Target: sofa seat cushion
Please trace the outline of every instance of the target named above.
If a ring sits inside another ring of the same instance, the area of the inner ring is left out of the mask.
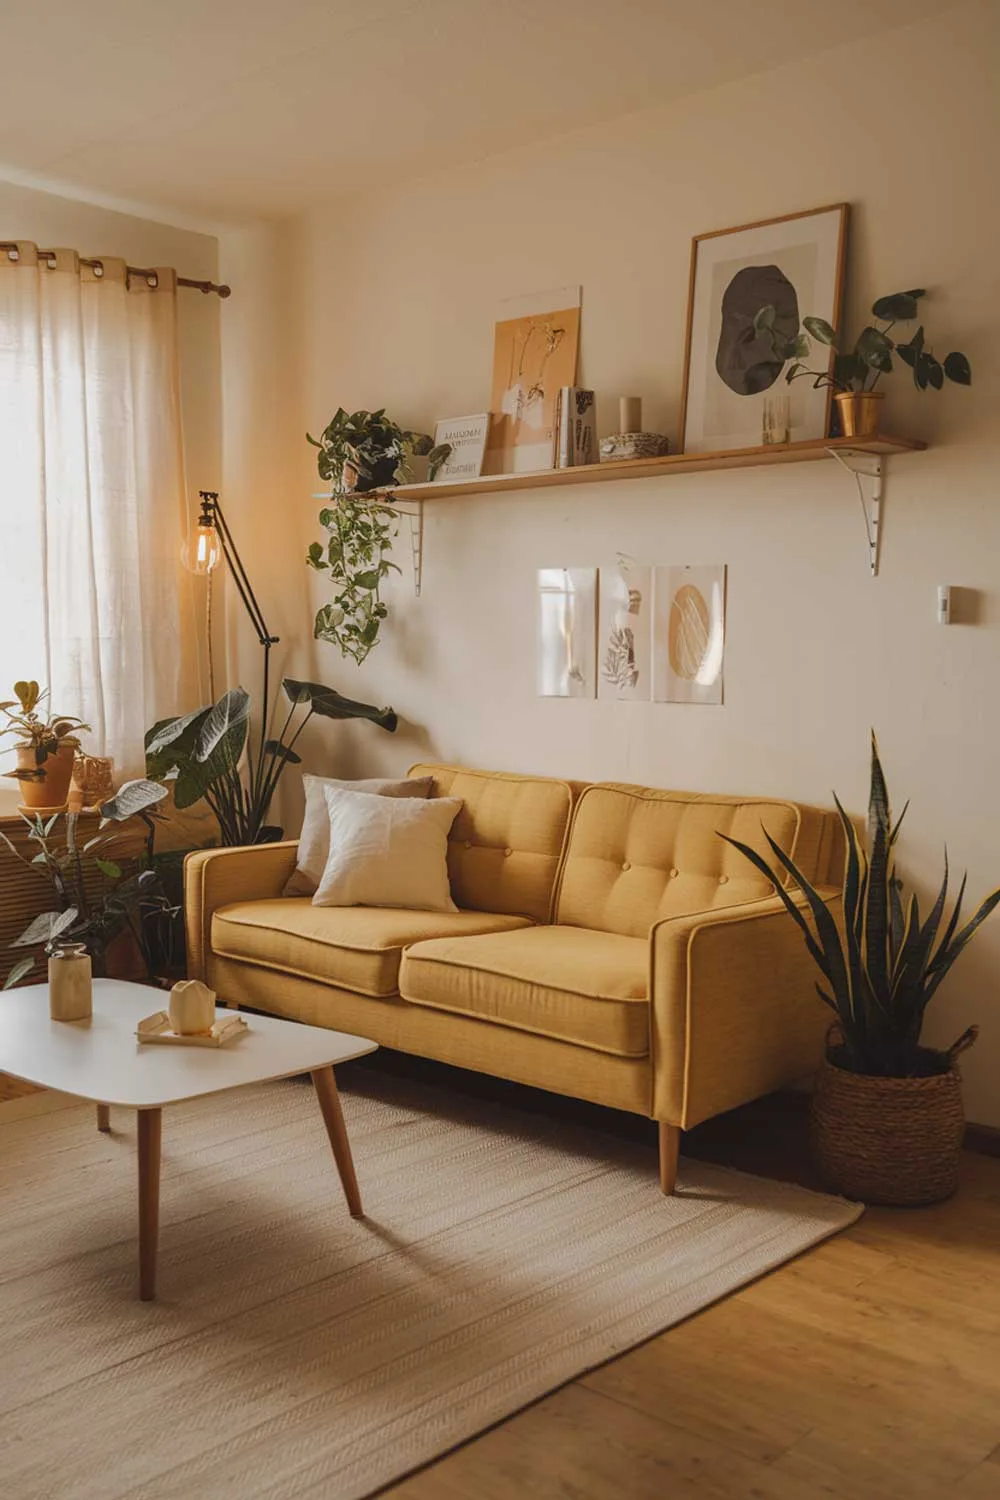
[[[530,925],[526,918],[474,911],[447,913],[366,907],[314,907],[306,897],[269,899],[231,904],[218,908],[212,917],[211,940],[213,950],[222,956],[316,979],[377,998],[396,995],[402,952],[408,944],[435,937],[462,937],[476,933],[493,933]]]
[[[568,926],[542,926],[475,937],[443,937],[418,943],[406,951],[400,971],[400,994],[412,1003],[486,1019],[517,1030],[532,1032],[619,1056],[642,1057],[649,1053],[648,992],[649,943],[644,940]]]

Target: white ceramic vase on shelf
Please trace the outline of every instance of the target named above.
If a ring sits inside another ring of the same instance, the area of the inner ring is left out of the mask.
[[[83,944],[68,944],[50,956],[48,964],[50,1015],[53,1020],[67,1022],[88,1019],[92,1016],[92,973],[91,958]]]

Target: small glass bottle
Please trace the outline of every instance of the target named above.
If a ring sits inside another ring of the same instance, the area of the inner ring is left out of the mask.
[[[91,958],[84,945],[79,943],[68,943],[50,954],[48,965],[50,1016],[55,1021],[77,1021],[92,1017],[92,973]]]

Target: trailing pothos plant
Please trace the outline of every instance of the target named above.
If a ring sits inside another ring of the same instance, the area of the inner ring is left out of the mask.
[[[965,354],[953,350],[940,363],[927,345],[922,323],[905,343],[889,336],[897,322],[912,322],[918,317],[918,301],[926,295],[925,289],[913,289],[879,298],[872,306],[873,323],[865,325],[852,350],[838,350],[835,330],[825,319],[813,316],[803,317],[801,330],[786,338],[775,329],[776,308],[769,305],[760,308],[753,319],[754,334],[768,333],[777,359],[794,361],[784,373],[787,383],[804,378],[812,379],[814,389],[829,387],[840,393],[865,393],[875,389],[882,375],[893,371],[893,355],[911,369],[916,389],[941,389],[946,379],[963,386],[971,385],[971,366]],[[811,356],[810,338],[834,350],[833,368],[812,369],[802,362]]]
[[[398,530],[398,514],[387,491],[411,477],[410,460],[415,455],[427,455],[432,466],[439,453],[428,436],[405,430],[386,416],[384,408],[374,412],[360,410],[350,414],[340,407],[318,440],[307,433],[307,441],[318,449],[317,466],[320,478],[331,485],[330,504],[321,510],[318,518],[328,537],[325,542],[313,542],[307,551],[307,564],[318,572],[328,573],[334,590],[332,600],[317,611],[313,637],[335,644],[346,658],[362,663],[377,643],[381,626],[389,611],[380,593],[388,573],[401,571],[388,557]]]
[[[836,1039],[827,1051],[832,1062],[857,1074],[901,1078],[948,1072],[956,1057],[977,1038],[978,1028],[969,1027],[948,1050],[933,1049],[919,1044],[926,1010],[938,988],[985,919],[1000,903],[1000,888],[988,895],[967,922],[959,927],[966,882],[964,875],[951,914],[945,921],[949,881],[947,853],[942,884],[932,908],[922,920],[916,892],[905,899],[903,883],[896,873],[895,849],[905,812],[893,822],[886,782],[873,733],[867,849],[836,795],[835,801],[846,838],[847,851],[843,884],[843,931],[822,897],[775,841],[764,832],[778,865],[772,866],[750,846],[722,835],[774,884],[776,892],[802,932],[808,950],[823,980],[815,986],[821,999],[834,1012]],[[805,897],[804,907],[795,902],[783,882],[789,875]]]
[[[241,687],[229,690],[218,701],[187,714],[157,723],[147,733],[145,741],[147,775],[155,781],[174,781],[174,805],[181,811],[204,799],[218,820],[223,845],[233,846],[271,842],[281,838],[283,829],[267,822],[270,805],[285,767],[301,762],[294,747],[307,723],[315,716],[337,720],[367,719],[392,733],[398,725],[394,710],[351,700],[324,685],[287,678],[281,684],[289,706],[277,736],[270,734],[278,704],[264,703],[258,732],[251,731],[251,696]]]

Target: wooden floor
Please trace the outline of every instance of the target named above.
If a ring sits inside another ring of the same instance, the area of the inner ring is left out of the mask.
[[[920,1210],[871,1209],[849,1230],[714,1307],[576,1381],[384,1493],[398,1500],[832,1500],[1000,1500],[1000,1159],[966,1153],[959,1195],[947,1204]],[[688,1153],[779,1176],[810,1179],[803,1148],[803,1101],[786,1097],[760,1103],[693,1132],[685,1142]],[[601,1111],[608,1128],[646,1128]]]
[[[384,1493],[396,1500],[754,1500],[1000,1500],[1000,1159],[964,1153],[960,1194],[949,1203],[921,1210],[871,1209],[849,1230],[717,1305],[578,1380]],[[711,1122],[686,1137],[681,1151],[770,1175],[812,1182],[805,1146],[805,1099],[782,1095]],[[648,1125],[599,1111],[586,1121],[631,1131]],[[543,1095],[546,1113],[559,1106]]]

